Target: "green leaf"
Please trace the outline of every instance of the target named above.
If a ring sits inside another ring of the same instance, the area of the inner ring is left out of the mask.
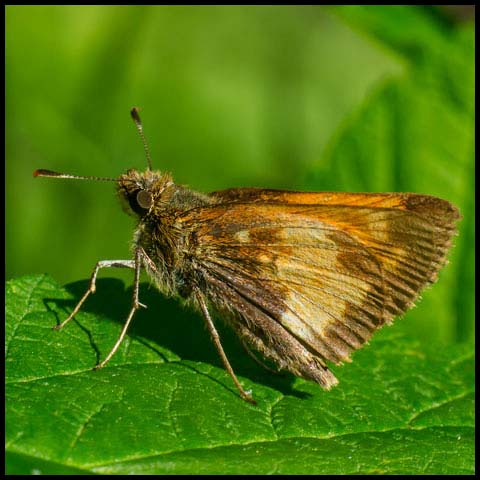
[[[108,365],[100,371],[90,370],[113,346],[129,308],[131,289],[125,292],[121,281],[107,279],[98,281],[97,293],[87,300],[85,307],[61,332],[50,328],[66,317],[88,284],[87,280],[62,288],[46,275],[33,275],[9,281],[6,287],[6,472],[11,474],[52,473],[149,474],[303,474],[378,473],[401,474],[474,474],[474,347],[465,345],[423,347],[398,332],[397,325],[380,330],[370,344],[353,355],[353,363],[334,368],[341,385],[327,393],[316,384],[287,375],[277,376],[264,370],[245,354],[229,329],[220,329],[224,346],[243,385],[252,391],[259,405],[253,406],[240,399],[227,373],[223,370],[199,316],[142,284],[140,298],[149,308],[138,313],[124,343]]]

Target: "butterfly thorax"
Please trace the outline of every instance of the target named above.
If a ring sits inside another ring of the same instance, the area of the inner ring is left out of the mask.
[[[170,174],[157,171],[151,171],[139,172],[135,170],[130,170],[118,178],[117,189],[120,197],[128,213],[134,215],[139,221],[133,238],[133,248],[141,247],[152,262],[145,262],[145,268],[162,292],[168,295],[180,294],[182,296],[188,296],[193,278],[193,267],[191,263],[191,238],[192,232],[181,220],[183,214],[189,210],[209,205],[213,202],[208,196],[174,183]]]

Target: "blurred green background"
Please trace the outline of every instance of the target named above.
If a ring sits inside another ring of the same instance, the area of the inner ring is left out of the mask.
[[[142,106],[142,117],[155,168],[172,172],[176,181],[203,192],[243,185],[310,190],[365,191],[410,191],[440,196],[457,204],[464,215],[454,249],[437,285],[425,292],[423,301],[398,326],[425,341],[474,341],[474,11],[401,6],[7,6],[6,17],[6,278],[46,271],[62,284],[88,278],[96,260],[128,258],[134,221],[120,210],[112,184],[32,178],[33,169],[44,168],[83,175],[116,176],[129,168],[145,168],[143,148],[128,113],[131,106]],[[99,275],[119,277],[131,283],[131,272],[108,270]]]

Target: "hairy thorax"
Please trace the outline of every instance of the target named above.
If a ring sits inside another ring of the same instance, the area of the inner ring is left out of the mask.
[[[119,194],[129,213],[137,217],[138,223],[133,240],[133,248],[142,247],[148,259],[144,261],[144,266],[162,292],[169,296],[177,294],[185,298],[189,296],[193,285],[198,276],[193,263],[195,242],[192,226],[186,226],[182,219],[186,212],[211,205],[214,200],[205,195],[174,184],[170,175],[159,172],[150,172],[142,173],[130,170],[119,182]]]

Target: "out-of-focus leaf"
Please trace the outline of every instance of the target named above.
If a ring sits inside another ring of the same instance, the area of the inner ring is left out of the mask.
[[[471,24],[447,28],[428,10],[420,7],[394,6],[377,7],[347,6],[336,10],[352,24],[361,29],[375,41],[389,48],[394,55],[402,57],[406,66],[404,74],[381,83],[359,109],[348,119],[332,141],[325,156],[311,170],[305,185],[312,190],[415,192],[434,195],[450,201],[459,207],[463,216],[450,258],[450,263],[440,275],[440,280],[433,288],[425,292],[421,310],[416,309],[408,313],[420,338],[447,341],[473,341],[474,325],[474,257],[474,83],[474,30]]]

